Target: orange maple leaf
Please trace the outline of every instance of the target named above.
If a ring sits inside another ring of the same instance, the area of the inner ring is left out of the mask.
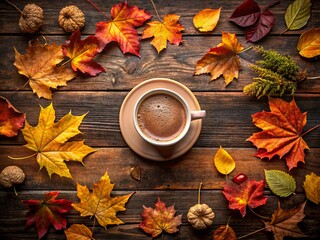
[[[304,210],[306,203],[306,202],[303,203],[297,207],[289,210],[282,210],[280,206],[280,203],[278,201],[278,209],[273,213],[272,218],[270,222],[264,222],[266,231],[271,231],[273,234],[275,240],[283,240],[284,236],[299,238],[302,237],[307,237],[300,229],[297,224],[305,218]]]
[[[179,231],[178,226],[182,225],[181,224],[181,221],[182,215],[174,216],[176,212],[173,205],[166,208],[166,204],[159,199],[161,198],[158,198],[158,200],[155,204],[155,209],[143,206],[144,210],[142,214],[144,221],[139,224],[139,227],[145,231],[146,233],[151,234],[153,238],[157,236],[163,232],[164,231],[168,233],[174,233]]]
[[[238,41],[235,34],[231,34],[226,32],[222,32],[222,43],[218,44],[217,47],[210,49],[208,53],[207,53],[197,62],[195,71],[195,75],[198,75],[207,73],[211,73],[211,80],[215,80],[222,75],[224,76],[226,85],[232,82],[234,78],[238,79],[238,74],[241,69],[240,61],[238,55],[244,48]]]
[[[269,97],[269,105],[271,112],[266,112],[264,111],[256,113],[252,115],[253,123],[264,131],[253,134],[250,138],[246,139],[252,142],[258,149],[257,153],[254,155],[262,159],[266,158],[270,159],[276,155],[280,158],[285,158],[287,165],[290,171],[293,167],[296,167],[299,161],[304,162],[304,156],[305,158],[304,150],[309,148],[305,141],[303,140],[302,136],[308,132],[302,133],[303,128],[307,122],[307,113],[301,113],[294,99],[289,103],[279,98],[273,98]]]
[[[138,38],[138,34],[134,27],[140,26],[152,16],[135,6],[131,7],[126,2],[114,5],[111,10],[111,16],[112,20],[105,22],[98,22],[96,25],[96,31],[95,35],[100,42],[100,50],[102,50],[109,42],[114,41],[118,42],[123,53],[127,53],[128,52],[140,56],[139,52],[140,46]]]
[[[255,208],[259,206],[264,205],[267,201],[267,196],[264,196],[264,192],[265,180],[258,181],[252,180],[247,180],[241,184],[237,184],[232,182],[224,186],[223,194],[224,194],[226,198],[229,202],[229,209],[238,209],[243,217],[246,215],[246,207],[247,205],[252,208]]]
[[[105,70],[102,66],[97,63],[93,61],[94,56],[98,53],[98,40],[92,35],[81,41],[81,34],[79,30],[75,30],[70,37],[68,43],[62,46],[63,54],[71,59],[71,66],[74,71],[80,70],[83,73],[87,73],[92,76],[95,76],[101,72],[105,72]]]
[[[142,34],[141,39],[144,39],[154,37],[154,38],[151,42],[152,45],[157,49],[158,53],[164,49],[165,49],[167,44],[167,40],[172,44],[179,45],[182,41],[182,35],[180,32],[184,30],[184,27],[178,23],[180,16],[179,16],[175,14],[169,14],[165,15],[162,22],[156,21],[154,21],[146,24],[150,25],[149,26],[145,28],[145,29]]]
[[[10,102],[5,98],[0,96],[0,135],[4,135],[8,137],[12,137],[17,135],[20,128],[24,125],[25,119],[25,114],[20,112],[12,106]]]
[[[37,40],[33,42],[30,42],[25,55],[21,55],[15,48],[15,60],[14,64],[17,68],[19,73],[27,77],[30,86],[40,99],[41,96],[48,99],[52,99],[52,93],[50,88],[56,88],[59,86],[66,86],[68,81],[74,78],[76,75],[72,70],[63,66],[57,66],[64,58],[62,51],[61,46],[58,46],[54,43],[50,45],[48,44],[42,44]]]

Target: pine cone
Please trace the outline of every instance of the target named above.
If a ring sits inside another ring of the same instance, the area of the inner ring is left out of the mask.
[[[74,30],[81,29],[85,24],[85,19],[84,14],[77,6],[73,5],[69,5],[61,9],[58,20],[59,24],[60,27],[64,29],[64,31],[69,32],[73,32]]]
[[[41,7],[35,4],[26,4],[24,8],[21,15],[19,22],[19,25],[22,32],[33,33],[39,29],[42,26],[44,18],[43,11]]]

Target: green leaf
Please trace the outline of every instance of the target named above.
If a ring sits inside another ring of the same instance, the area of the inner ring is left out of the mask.
[[[296,0],[291,4],[289,6],[285,14],[285,20],[287,28],[287,30],[296,30],[301,28],[305,26],[307,23],[309,19],[311,14],[310,15],[311,4],[310,0]]]
[[[282,171],[278,170],[265,170],[265,173],[266,181],[271,191],[275,194],[281,197],[286,197],[294,193],[294,192],[296,188],[296,183],[294,178],[290,175]]]

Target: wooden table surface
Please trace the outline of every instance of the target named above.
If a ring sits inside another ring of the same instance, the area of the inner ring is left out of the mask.
[[[267,98],[258,99],[245,95],[242,91],[244,86],[250,83],[255,75],[247,63],[254,63],[258,56],[253,50],[240,54],[242,68],[239,78],[226,87],[222,77],[211,83],[209,75],[193,76],[196,62],[211,48],[221,43],[221,31],[236,33],[240,43],[246,48],[252,43],[246,43],[243,30],[227,20],[242,0],[226,1],[154,0],[160,15],[175,13],[181,16],[180,23],[186,28],[183,32],[183,43],[179,46],[169,45],[159,55],[148,40],[142,40],[140,50],[141,58],[128,54],[124,55],[116,43],[109,44],[105,50],[94,59],[107,70],[95,77],[77,77],[66,86],[54,91],[53,100],[58,120],[70,111],[76,116],[89,112],[79,129],[84,133],[78,139],[85,138],[86,144],[98,150],[84,159],[85,167],[78,163],[67,163],[75,181],[90,188],[107,171],[115,187],[112,193],[115,196],[135,192],[127,204],[125,212],[120,212],[116,215],[126,223],[118,226],[108,226],[107,231],[97,225],[94,234],[94,239],[152,239],[137,226],[142,220],[143,205],[153,208],[158,196],[169,206],[174,204],[177,214],[183,214],[182,221],[179,232],[173,235],[165,234],[163,239],[199,240],[212,239],[213,231],[226,222],[232,214],[230,224],[239,237],[263,227],[263,223],[250,210],[243,219],[238,211],[228,209],[228,203],[222,193],[225,176],[219,173],[213,165],[213,158],[220,146],[226,149],[236,161],[236,168],[229,176],[244,172],[250,179],[260,180],[264,178],[264,169],[276,169],[289,172],[284,159],[260,160],[254,156],[256,149],[253,144],[245,140],[260,129],[253,125],[251,115],[262,110],[269,111]],[[128,147],[121,134],[119,124],[119,111],[124,98],[133,87],[146,80],[155,77],[162,77],[174,79],[190,88],[197,98],[202,108],[207,111],[199,138],[188,152],[177,159],[165,162],[156,162],[145,159],[136,154]],[[38,0],[37,2],[45,11],[45,24],[37,34],[21,34],[18,24],[19,13],[4,1],[0,2],[0,95],[6,97],[16,108],[25,113],[28,121],[32,126],[36,125],[39,112],[39,104],[46,107],[51,101],[38,98],[28,86],[16,92],[27,80],[19,74],[14,66],[14,47],[21,53],[25,53],[28,41],[43,35],[49,43],[63,44],[70,37],[58,26],[57,19],[60,9],[69,4],[75,4],[85,12],[86,24],[82,31],[83,37],[95,33],[95,22],[106,20],[103,16],[86,1],[60,1]],[[78,203],[74,181],[54,175],[50,179],[45,169],[40,171],[35,158],[18,161],[10,160],[7,155],[23,156],[31,153],[23,146],[25,142],[20,131],[17,137],[11,138],[0,136],[0,170],[9,165],[16,165],[22,168],[26,174],[26,181],[17,188],[18,198],[11,189],[0,188],[0,239],[37,239],[36,228],[24,229],[27,208],[21,204],[21,200],[30,199],[41,199],[44,193],[51,191],[60,191],[59,198],[66,198]],[[300,33],[312,27],[319,27],[320,1],[312,0],[312,14],[307,26],[300,30],[279,34],[285,29],[284,14],[288,6],[293,1],[283,0],[269,10],[276,15],[276,22],[270,34],[256,45],[260,45],[267,49],[273,49],[285,54],[289,54],[300,67],[307,70],[308,76],[320,76],[320,59],[307,60],[300,57],[296,49]],[[297,180],[296,194],[285,198],[276,197],[265,185],[265,193],[268,197],[267,204],[256,209],[257,213],[270,217],[280,201],[283,209],[290,209],[303,203],[306,199],[302,185],[306,174],[313,172],[320,175],[320,148],[319,129],[303,137],[311,149],[306,151],[305,164],[301,163],[289,173]],[[295,95],[295,99],[302,112],[308,112],[308,120],[305,130],[320,123],[320,80],[309,80],[303,83]],[[186,216],[189,208],[197,203],[197,190],[200,182],[203,183],[201,201],[211,206],[216,215],[213,226],[204,231],[196,231],[187,221]],[[205,8],[215,8],[222,7],[220,20],[214,32],[200,33],[193,27],[192,18],[199,11]],[[320,207],[308,200],[305,210],[306,216],[299,226],[312,239],[320,239]],[[91,228],[93,219],[81,217],[77,211],[73,210],[67,215],[68,227],[74,223],[84,223]],[[130,0],[129,4],[145,9],[157,19],[151,2],[146,0]],[[120,1],[114,0],[106,1],[94,0],[96,4],[109,15],[110,8]],[[65,239],[64,231],[56,231],[51,227],[44,239]],[[130,176],[130,168],[138,165],[142,170],[141,180],[137,181]],[[272,233],[263,231],[245,239],[273,239]],[[11,0],[20,8],[32,1],[24,0]],[[261,5],[268,4],[267,0],[256,0]],[[285,95],[283,99],[290,102],[292,95]],[[140,35],[146,24],[137,29]]]

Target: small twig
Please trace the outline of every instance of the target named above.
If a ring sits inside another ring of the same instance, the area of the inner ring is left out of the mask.
[[[22,157],[16,157],[18,158],[14,157],[8,156],[10,159],[15,160],[21,160],[29,158],[34,156],[38,153],[36,152],[33,154],[28,156]]]
[[[262,228],[247,234],[237,238],[237,239],[241,239],[249,236],[253,234],[257,233],[266,229],[266,227],[264,228]]]
[[[301,134],[301,137],[314,130],[319,127],[320,127],[320,123],[319,125],[317,125],[312,128]]]
[[[150,0],[153,6],[157,16],[160,22],[162,22],[161,18],[158,12],[154,2],[153,0]]]
[[[16,6],[12,3],[9,1],[7,0],[5,1],[17,10],[22,14],[24,13]]]
[[[260,218],[270,220],[270,218],[268,217],[263,216],[257,213],[249,206],[249,208],[253,214],[254,214]]]
[[[305,78],[308,80],[316,80],[320,79],[320,76],[316,76],[310,77],[309,76]]]
[[[109,17],[96,5],[91,1],[89,0],[86,1],[89,2],[95,9],[96,7],[96,10],[102,14],[108,19]]]

